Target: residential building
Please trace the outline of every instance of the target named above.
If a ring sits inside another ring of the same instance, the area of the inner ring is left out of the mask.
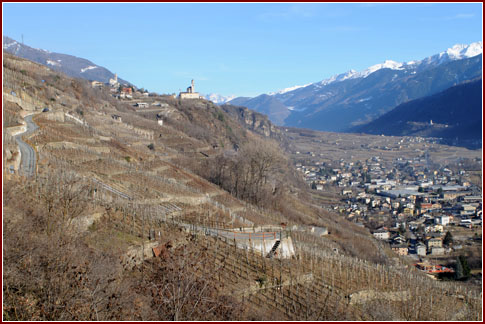
[[[420,256],[425,256],[427,252],[426,246],[423,244],[420,243],[416,245],[416,254]]]
[[[442,247],[432,247],[431,250],[431,254],[434,255],[443,255],[445,253],[445,249]]]
[[[96,81],[92,81],[91,84],[92,87],[95,88],[99,88],[103,87],[104,84],[102,82]]]
[[[450,222],[450,217],[447,215],[441,215],[436,217],[435,218],[435,223],[440,225],[445,226],[449,224]]]
[[[381,228],[383,229],[379,229],[375,231],[374,231],[373,235],[376,239],[383,240],[388,240],[390,237],[390,233],[387,229]]]
[[[393,244],[395,245],[391,245],[391,247],[392,251],[393,251],[399,255],[408,255],[408,248],[406,244]]]
[[[442,239],[440,238],[431,238],[427,241],[427,245],[428,249],[429,250],[434,247],[442,247]]]

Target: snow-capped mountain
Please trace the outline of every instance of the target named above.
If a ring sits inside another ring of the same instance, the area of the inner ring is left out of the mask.
[[[360,72],[353,70],[333,76],[320,82],[321,85],[327,85],[334,82],[343,81],[349,79],[364,78],[377,71],[383,69],[400,70],[417,68],[419,67],[423,68],[426,66],[443,64],[452,60],[459,60],[476,56],[482,54],[482,40],[469,45],[457,44],[443,52],[426,58],[420,61],[413,61],[402,63],[396,62],[391,60],[387,60],[383,63],[378,64],[371,66]],[[301,87],[294,87],[296,89],[286,88],[290,91],[294,90]],[[277,93],[270,93],[271,95]]]
[[[99,66],[88,60],[65,54],[51,52],[47,50],[33,48],[18,42],[4,35],[3,40],[3,50],[11,54],[45,65],[54,70],[62,72],[72,77],[81,78],[89,80],[94,80],[104,82],[108,82],[110,78],[114,78],[114,74],[110,71],[103,67]],[[130,84],[130,83],[119,78],[118,77],[119,82],[125,84]]]
[[[212,94],[205,95],[204,98],[215,103],[216,104],[223,104],[234,99],[237,97],[233,95],[227,96],[225,96],[217,94],[211,93]]]
[[[466,45],[456,45],[438,54],[422,59],[402,63],[389,60],[369,67],[359,72],[353,70],[304,86],[298,86],[285,89],[253,98],[236,98],[229,103],[245,106],[267,114],[273,122],[282,125],[304,127],[327,131],[344,131],[355,125],[362,124],[376,118],[400,104],[407,101],[434,94],[467,80],[481,76],[482,70],[482,41]],[[273,120],[273,116],[277,116],[278,120]]]
[[[311,84],[310,82],[309,84],[303,85],[299,85],[282,89],[275,92],[271,92],[267,94],[269,95],[282,94],[292,91],[293,91],[297,89],[305,87]]]

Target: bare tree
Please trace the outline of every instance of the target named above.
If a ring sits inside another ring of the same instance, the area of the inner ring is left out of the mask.
[[[206,250],[194,245],[185,245],[168,254],[165,258],[157,258],[144,262],[144,273],[148,273],[140,287],[141,291],[150,292],[152,299],[152,309],[156,310],[155,320],[172,320],[176,321],[193,320],[236,320],[241,316],[243,308],[241,304],[231,297],[221,295],[219,285],[213,278],[216,269],[214,263]]]

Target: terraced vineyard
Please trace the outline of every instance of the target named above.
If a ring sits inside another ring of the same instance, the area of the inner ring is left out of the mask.
[[[4,97],[10,103],[8,111],[12,125],[29,111],[35,113],[33,120],[40,128],[24,140],[36,150],[38,158],[36,176],[27,179],[19,174],[8,174],[4,216],[6,264],[4,294],[8,300],[5,312],[9,319],[27,320],[64,319],[93,320],[95,314],[105,320],[157,320],[159,306],[154,301],[162,292],[152,291],[164,276],[158,275],[158,270],[166,270],[171,260],[178,261],[180,249],[194,250],[205,257],[206,270],[197,268],[190,273],[201,296],[207,289],[211,291],[210,300],[234,300],[245,309],[244,320],[481,320],[481,290],[466,284],[434,281],[393,255],[389,248],[377,243],[366,231],[324,209],[292,175],[286,160],[281,158],[271,174],[271,166],[257,163],[264,152],[247,149],[258,145],[267,148],[278,144],[245,129],[216,106],[206,101],[190,103],[160,97],[176,115],[161,127],[155,120],[144,118],[129,105],[86,83],[69,79],[38,65],[6,56]],[[251,232],[273,233],[275,241],[280,231],[291,240],[296,253],[288,258],[260,253],[235,242],[236,233],[248,237]],[[308,229],[315,226],[329,228],[329,235],[319,236]],[[236,185],[223,189],[223,175],[234,176]],[[210,167],[219,172],[219,182],[211,178]],[[8,152],[13,158],[15,143],[9,140]],[[155,276],[145,283],[147,270],[154,270]],[[44,306],[55,310],[52,317],[45,316]],[[113,120],[112,115],[122,116],[123,125]],[[55,303],[45,300],[47,290]],[[202,260],[181,260],[190,265]],[[71,315],[83,306],[83,314]],[[49,106],[50,112],[42,112],[43,106]],[[246,177],[235,177],[238,170]]]

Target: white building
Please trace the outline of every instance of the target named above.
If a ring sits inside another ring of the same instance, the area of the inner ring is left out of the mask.
[[[111,87],[115,87],[119,86],[119,83],[117,79],[117,74],[115,74],[114,78],[110,78],[109,80],[109,84]]]
[[[423,244],[417,244],[416,247],[416,251],[417,255],[422,256],[426,256],[427,250],[425,245]]]
[[[188,87],[186,92],[180,92],[179,97],[181,99],[200,99],[201,97],[199,93],[195,92],[194,80],[191,81],[191,86]]]
[[[444,226],[448,225],[450,222],[450,217],[447,215],[440,215],[442,216],[438,216],[433,220],[435,220],[435,224],[438,224]]]
[[[388,240],[390,237],[390,232],[384,229],[377,229],[373,234],[373,235],[376,239],[383,240]]]

